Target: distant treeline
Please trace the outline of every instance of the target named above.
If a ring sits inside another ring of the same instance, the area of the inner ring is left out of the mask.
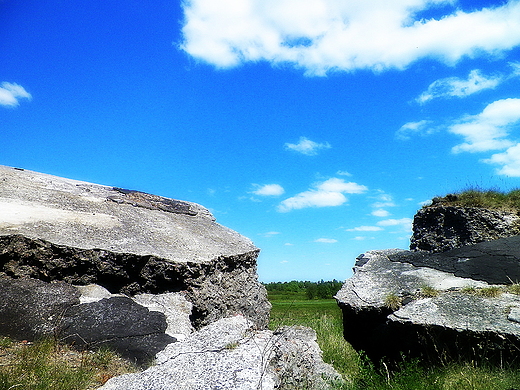
[[[317,282],[303,281],[278,282],[264,283],[264,285],[268,292],[272,292],[305,293],[308,299],[313,299],[317,298],[324,299],[331,298],[341,289],[343,282],[335,280],[329,281],[325,281],[321,280]]]

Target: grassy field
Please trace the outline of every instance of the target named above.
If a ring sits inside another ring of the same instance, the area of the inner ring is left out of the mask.
[[[345,385],[332,389],[351,390],[371,389],[376,390],[520,390],[520,369],[512,367],[503,368],[480,366],[475,363],[452,364],[441,367],[423,367],[418,361],[408,361],[403,363],[398,371],[392,373],[375,369],[373,365],[361,356],[343,339],[341,312],[334,299],[307,300],[304,293],[269,293],[269,298],[272,304],[270,328],[274,329],[282,325],[302,325],[312,327],[316,331],[319,345],[323,351],[323,359],[334,366],[336,370],[342,374],[346,381]]]

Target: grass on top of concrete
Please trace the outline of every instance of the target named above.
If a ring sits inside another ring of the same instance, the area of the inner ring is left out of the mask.
[[[432,205],[436,205],[440,204],[450,206],[478,207],[492,209],[497,209],[518,212],[520,212],[520,189],[514,189],[510,191],[502,191],[494,189],[485,190],[477,187],[473,187],[462,191],[446,195],[446,196],[434,198]]]

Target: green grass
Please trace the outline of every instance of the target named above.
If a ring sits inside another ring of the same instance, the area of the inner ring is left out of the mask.
[[[343,338],[342,313],[334,299],[312,300],[306,299],[305,294],[268,294],[272,305],[270,328],[274,329],[282,325],[300,325],[312,327],[316,331],[318,342],[323,352],[323,357],[326,362],[332,364],[346,381],[344,385],[331,387],[331,390],[501,390],[520,389],[520,370],[514,367],[491,367],[474,363],[447,364],[439,367],[425,367],[416,360],[404,360],[397,370],[391,372],[386,370],[383,364],[381,369],[376,369],[373,364],[361,354],[357,353]]]
[[[388,308],[395,311],[399,309],[402,305],[402,298],[393,293],[389,293],[391,294],[386,295],[384,301],[384,305]]]
[[[437,197],[436,200],[441,203],[447,205],[455,205],[469,207],[479,207],[493,209],[502,209],[516,212],[520,211],[520,189],[515,189],[507,192],[498,190],[485,190],[477,187],[473,187],[459,192],[447,195],[443,197]]]
[[[75,369],[71,369],[61,362],[51,357],[55,350],[55,344],[49,340],[43,340],[31,346],[22,347],[15,354],[17,359],[1,369],[0,374],[0,389],[4,390],[20,388],[20,389],[33,390],[55,389],[56,390],[73,390],[86,388],[91,379],[91,373],[83,368]]]
[[[420,292],[420,296],[426,298],[431,298],[435,297],[439,295],[440,291],[431,286],[425,285],[421,287]]]
[[[121,359],[114,353],[106,349],[95,352],[87,352],[81,353],[57,344],[53,339],[45,339],[32,343],[22,343],[12,341],[3,337],[0,341],[0,390],[88,390],[98,388],[107,381],[110,377],[135,370],[131,365]]]
[[[520,284],[516,283],[515,284],[509,285],[507,288],[507,292],[512,293],[510,294],[520,295]]]

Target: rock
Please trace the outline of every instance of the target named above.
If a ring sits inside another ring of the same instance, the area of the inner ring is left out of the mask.
[[[466,246],[440,253],[431,254],[420,252],[411,252],[407,251],[390,255],[391,261],[405,262],[419,267],[427,267],[451,273],[457,276],[479,280],[492,284],[503,284],[505,285],[520,282],[520,236],[513,236]]]
[[[337,384],[337,388],[341,388],[340,384],[343,382],[341,375],[335,371],[331,365],[324,363],[321,350],[316,341],[316,333],[312,328],[300,326],[284,326],[273,333],[272,337],[274,338],[270,364],[270,369],[276,374],[278,389],[327,389],[331,388],[331,384]]]
[[[432,206],[424,207],[416,213],[413,223],[413,233],[410,244],[410,250],[420,250],[432,252],[441,252],[459,247],[516,235],[520,235],[520,218],[516,213],[498,210],[493,210],[477,207],[446,206],[436,201]]]
[[[103,346],[107,346],[129,360],[141,364],[147,363],[168,344],[177,340],[165,332],[167,325],[165,314],[155,311],[150,311],[127,297],[120,296],[105,298],[90,303],[81,303],[80,292],[77,288],[64,282],[55,282],[49,283],[34,279],[13,279],[5,277],[0,279],[0,334],[17,339],[31,341],[43,337],[50,337],[69,344],[79,349],[97,349]],[[89,291],[95,290],[101,291],[90,286]]]
[[[438,297],[424,298],[411,302],[389,316],[395,327],[394,334],[399,335],[398,340],[405,343],[399,347],[404,349],[406,354],[426,357],[430,361],[438,362],[455,361],[462,359],[469,361],[486,361],[499,364],[503,361],[511,361],[517,357],[520,344],[520,330],[517,324],[511,316],[511,311],[520,309],[520,301],[517,295],[503,294],[498,298],[485,298],[458,291],[442,293]]]
[[[127,297],[112,297],[101,299],[100,301],[72,306],[64,312],[58,328],[58,334],[61,341],[71,344],[80,349],[98,349],[105,346],[116,352],[124,358],[133,361],[139,365],[150,363],[158,352],[162,350],[169,344],[177,340],[165,333],[167,325],[165,315],[156,311],[150,311]]]
[[[193,305],[186,299],[182,293],[165,293],[163,294],[141,294],[131,297],[133,301],[151,311],[157,311],[163,313],[166,318],[167,326],[165,333],[179,341],[183,339],[194,331],[190,318]],[[99,301],[104,298],[121,297],[121,294],[112,294],[107,290],[101,286],[92,284],[85,286],[75,286],[80,292],[80,303],[89,303]]]
[[[134,296],[133,300],[139,304],[147,308],[151,311],[157,311],[162,313],[166,316],[167,327],[165,333],[173,337],[179,341],[183,340],[194,331],[194,329],[190,321],[193,305],[180,293],[166,293],[157,295],[149,294],[142,294]]]
[[[108,290],[101,286],[94,284],[90,284],[85,286],[74,286],[80,293],[80,303],[90,303],[99,301],[102,299],[109,298],[117,296],[125,296],[121,294],[111,294]]]
[[[295,388],[289,383],[283,383],[281,378],[285,375],[297,372],[300,376],[300,384],[319,385],[327,385],[327,379],[338,380],[340,376],[332,368],[322,362],[313,331],[308,329],[286,329],[277,334],[267,330],[255,330],[254,324],[241,315],[219,320],[190,335],[183,342],[171,344],[157,356],[156,365],[140,373],[124,375],[110,379],[100,390],[176,390],[196,390],[215,389],[244,390],[259,389],[266,390],[278,388],[283,389]]]
[[[199,205],[140,192],[76,181],[33,172],[0,166],[0,273],[14,278],[29,277],[49,282],[59,280],[76,285],[98,284],[113,293],[122,293],[130,296],[147,293],[156,294],[185,291],[185,296],[193,305],[192,322],[195,327],[200,327],[235,313],[242,313],[260,328],[267,326],[270,307],[264,287],[257,281],[256,262],[259,250],[245,237],[216,223],[209,211]]]
[[[482,359],[497,360],[515,356],[520,348],[520,328],[515,320],[520,306],[520,297],[506,292],[496,297],[487,297],[478,293],[492,287],[506,291],[506,286],[491,286],[497,278],[489,275],[499,275],[503,283],[505,275],[516,275],[520,259],[517,255],[516,244],[518,236],[465,247],[439,254],[422,253],[398,250],[370,251],[359,257],[354,268],[354,275],[346,281],[336,298],[343,312],[345,338],[358,350],[364,350],[375,363],[384,358],[392,363],[400,359],[402,354],[408,357],[416,356],[432,362],[447,359]],[[492,242],[496,245],[496,253],[488,252]],[[486,253],[482,255],[472,260],[473,253]],[[501,271],[487,275],[490,268]],[[509,241],[511,245],[503,245]]]
[[[79,304],[79,292],[72,286],[62,282],[48,283],[33,279],[23,279],[13,280],[9,278],[0,278],[0,335],[20,340],[33,340],[41,336],[52,337],[57,337],[57,328],[60,323],[64,312],[73,306]]]

